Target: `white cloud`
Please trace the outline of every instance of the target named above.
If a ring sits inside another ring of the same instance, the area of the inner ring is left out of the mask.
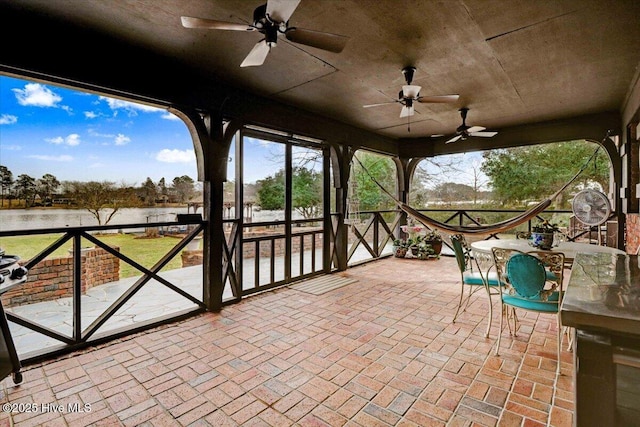
[[[65,141],[66,144],[70,146],[76,146],[80,144],[80,136],[77,134],[71,134],[69,135],[68,135]]]
[[[79,145],[81,141],[80,139],[80,135],[76,134],[71,134],[64,138],[59,136],[59,137],[52,138],[46,139],[47,142],[58,145],[64,144],[65,145],[71,146],[75,146]]]
[[[19,104],[23,106],[52,107],[57,107],[57,104],[62,101],[62,97],[55,93],[45,86],[37,83],[29,83],[25,85],[24,89],[13,89]]]
[[[0,117],[0,125],[8,125],[17,123],[18,119],[18,117],[13,115],[7,114],[2,114]]]
[[[21,146],[17,145],[2,145],[2,149],[5,150],[15,151],[19,151],[23,148]]]
[[[48,142],[54,144],[59,145],[64,143],[64,138],[59,136],[57,137],[45,139]]]
[[[136,115],[138,111],[151,113],[164,112],[165,110],[145,105],[122,100],[101,96],[99,99],[106,102],[111,109],[116,112],[119,110],[123,110],[127,111],[129,115]]]
[[[84,114],[85,118],[92,119],[97,118],[98,116],[95,112],[91,111],[85,111]]]
[[[166,120],[181,121],[181,119],[172,113],[167,112],[164,114],[162,114],[161,118]]]
[[[158,161],[168,163],[187,163],[195,161],[195,155],[194,150],[186,149],[188,150],[168,149],[164,149],[156,154],[155,159]]]
[[[73,157],[68,155],[53,156],[47,155],[29,155],[31,156],[27,156],[27,157],[36,159],[41,160],[59,162],[68,162],[73,161]]]
[[[115,145],[120,146],[128,144],[131,141],[130,138],[122,134],[118,134],[115,138]]]
[[[89,135],[94,137],[107,138],[113,138],[116,136],[113,134],[98,133],[95,129],[91,129],[91,127],[88,131]]]

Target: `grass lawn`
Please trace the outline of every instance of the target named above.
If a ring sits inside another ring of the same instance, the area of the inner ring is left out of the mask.
[[[171,237],[145,238],[130,234],[103,234],[96,237],[101,241],[111,246],[120,248],[120,252],[147,268],[151,267],[172,248],[179,243],[180,239]],[[43,235],[4,237],[0,238],[0,246],[6,254],[17,255],[23,260],[27,260],[41,252],[63,235]],[[121,260],[120,267],[120,277],[123,278],[140,275],[140,271]],[[72,247],[72,241],[70,240],[48,257],[64,257],[69,256],[69,251]],[[175,269],[183,267],[179,254],[169,262],[162,270]],[[82,239],[82,248],[95,246],[86,239]]]

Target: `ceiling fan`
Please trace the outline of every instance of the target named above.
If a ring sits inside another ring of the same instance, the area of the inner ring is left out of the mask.
[[[445,142],[448,144],[460,140],[464,140],[471,136],[478,137],[491,137],[495,136],[499,132],[491,131],[483,131],[487,128],[480,126],[470,126],[466,125],[466,119],[469,108],[464,107],[459,109],[462,119],[462,125],[456,129],[456,135],[447,141]],[[439,135],[432,135],[435,136],[441,136]]]
[[[253,12],[253,24],[241,24],[216,20],[182,16],[180,20],[185,28],[226,30],[237,31],[256,31],[264,35],[264,38],[257,43],[242,62],[241,67],[254,66],[259,66],[263,64],[271,48],[277,45],[278,33],[282,33],[289,41],[337,53],[342,52],[349,37],[334,34],[292,27],[288,25],[289,19],[299,4],[301,0],[268,0],[266,4],[257,7]]]
[[[421,96],[420,95],[421,86],[411,85],[411,84],[416,68],[410,66],[402,69],[407,85],[403,85],[401,91],[399,92],[398,99],[390,102],[365,105],[362,107],[367,108],[400,103],[402,107],[400,114],[400,118],[412,116],[415,115],[414,102],[425,103],[448,103],[455,102],[459,99],[459,95]]]

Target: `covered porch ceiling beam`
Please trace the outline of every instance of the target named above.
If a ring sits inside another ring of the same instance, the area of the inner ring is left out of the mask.
[[[540,122],[497,129],[498,134],[492,138],[472,137],[449,144],[445,143],[451,136],[435,138],[400,139],[398,149],[400,156],[405,158],[420,157],[430,157],[442,155],[513,147],[584,139],[595,141],[600,141],[605,137],[607,130],[611,130],[613,135],[620,135],[622,119],[619,112],[610,112],[586,115],[550,121]]]

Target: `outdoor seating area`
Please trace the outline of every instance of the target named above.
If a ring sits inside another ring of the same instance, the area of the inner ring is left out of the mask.
[[[436,262],[390,258],[354,267],[339,275],[352,278],[351,284],[317,295],[288,286],[247,298],[216,313],[206,313],[23,369],[24,382],[15,386],[9,377],[2,382],[2,402],[14,410],[0,414],[0,425],[34,426],[39,425],[158,425],[385,426],[472,425],[495,426],[545,425],[571,426],[573,418],[573,355],[564,347],[561,351],[561,375],[556,376],[556,314],[519,314],[520,329],[517,337],[502,335],[500,356],[494,355],[500,321],[494,319],[489,338],[485,338],[488,299],[482,291],[473,295],[465,311],[452,322],[460,298],[460,275],[454,257],[444,256]],[[494,298],[494,315],[499,316],[498,300]],[[27,404],[36,410],[26,412]]]
[[[306,427],[637,426],[640,413],[640,2],[636,0],[568,0],[560,2],[350,0],[164,0],[0,1],[0,25],[9,37],[0,60],[1,139],[0,144],[0,375],[0,426],[241,426]],[[17,28],[29,28],[35,37],[20,37]]]

